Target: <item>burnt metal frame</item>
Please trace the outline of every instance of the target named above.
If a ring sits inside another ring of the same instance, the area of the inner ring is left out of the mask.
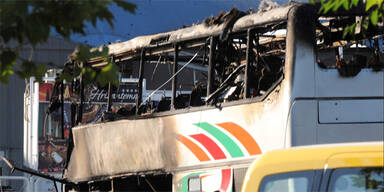
[[[251,62],[251,57],[253,46],[253,41],[256,40],[256,49],[258,50],[259,39],[258,36],[255,39],[256,30],[255,28],[251,28],[247,30],[247,40],[246,61],[244,81],[245,82],[244,89],[244,99],[250,98],[249,85],[250,68]],[[215,72],[214,68],[215,64],[215,53],[216,49],[217,41],[218,40],[216,36],[210,36],[209,39],[210,46],[209,51],[208,75],[207,82],[207,98],[213,91],[213,85],[215,76]],[[146,54],[144,47],[141,52],[140,58],[139,75],[139,84],[138,97],[136,101],[136,113],[137,115],[141,102],[143,82],[144,66]],[[183,43],[174,43],[173,48],[174,55],[173,60],[173,67],[172,74],[176,74],[178,66],[179,49]],[[175,102],[177,87],[177,75],[172,80],[171,110],[175,110]],[[257,53],[256,63],[258,63],[258,55]]]
[[[108,93],[107,108],[107,112],[111,112],[111,107],[112,103],[111,99],[112,101],[111,95],[112,97],[112,85],[110,81],[108,84]]]
[[[244,95],[243,99],[249,98],[250,97],[249,80],[250,73],[251,57],[253,47],[253,43],[255,31],[252,29],[248,29],[247,32],[247,40],[246,59],[246,63],[244,75]],[[258,44],[258,38],[256,38],[256,45]],[[258,48],[258,46],[256,46],[256,48],[257,52],[259,51]]]
[[[80,74],[80,103],[78,107],[78,109],[77,116],[78,114],[76,121],[76,125],[78,125],[82,122],[83,110],[84,94],[84,87],[83,76],[84,75]],[[84,65],[82,62],[81,67],[85,66]]]
[[[108,82],[108,93],[107,108],[107,112],[111,112],[112,98],[111,99],[112,95],[112,86],[111,82]],[[115,62],[115,58],[116,57],[112,56],[112,62],[116,63]]]
[[[208,71],[207,86],[207,98],[213,91],[213,84],[215,77],[215,69],[214,71],[215,62],[214,60],[216,47],[217,43],[217,38],[213,36],[211,36],[210,39],[209,59]]]
[[[174,76],[172,80],[172,87],[171,104],[171,109],[175,109],[175,102],[177,86],[177,76]],[[176,43],[174,46],[174,52],[173,65],[173,69],[172,74],[175,75],[177,71],[178,67],[178,61],[179,45]]]
[[[144,72],[145,54],[146,50],[143,48],[141,51],[140,61],[139,72],[138,92],[138,94],[136,100],[136,114],[138,114],[138,113],[142,98],[143,80]]]
[[[139,77],[138,88],[138,96],[136,100],[136,114],[138,114],[138,111],[142,101],[141,102],[142,94],[143,83],[144,73],[144,64],[146,60],[146,52],[150,52],[151,48],[143,48],[140,55]],[[173,76],[177,71],[178,67],[179,49],[185,44],[189,42],[178,42],[173,45],[174,58],[173,59]],[[177,76],[175,76],[172,80],[172,88],[171,105],[171,109],[175,109],[175,102],[177,87]]]
[[[146,59],[151,57],[152,51],[161,47],[166,46],[171,46],[173,50],[174,54],[173,59],[174,64],[173,67],[173,74],[177,73],[177,65],[179,57],[179,50],[182,46],[186,46],[188,43],[201,41],[203,39],[208,39],[210,44],[209,53],[207,85],[207,98],[213,91],[213,85],[215,76],[215,72],[214,68],[215,64],[215,54],[218,38],[217,36],[213,35],[213,36],[180,42],[177,42],[172,44],[166,43],[159,45],[153,46],[149,46],[141,49],[140,58],[139,73],[138,92],[138,96],[136,100],[136,114],[137,114],[142,101],[143,90],[144,66]],[[246,30],[247,39],[246,62],[244,80],[244,95],[243,100],[250,98],[249,84],[250,72],[251,58],[252,50],[255,46],[258,52],[259,48],[259,33],[263,31],[255,27],[253,27]],[[175,108],[175,102],[177,87],[177,77],[175,76],[172,80],[171,108],[173,112]],[[258,65],[259,53],[257,53],[255,59],[256,65]],[[244,32],[238,32],[234,35],[241,33],[245,33]],[[253,41],[255,41],[255,45],[253,45]],[[273,26],[275,27],[281,24]]]
[[[61,89],[60,93],[61,103],[61,138],[64,139],[64,90],[65,90],[64,86],[64,82],[62,79],[61,84]]]

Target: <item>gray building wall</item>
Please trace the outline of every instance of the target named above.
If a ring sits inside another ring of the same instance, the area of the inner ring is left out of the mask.
[[[24,116],[24,102],[25,80],[14,75],[9,78],[9,85],[0,84],[0,156],[2,150],[7,158],[20,164],[23,164],[23,135],[24,133],[23,128],[24,124],[23,120]],[[71,54],[77,45],[73,42],[53,37],[50,37],[46,43],[37,45],[31,53],[31,46],[27,45],[20,51],[20,56],[27,59],[32,55],[32,60],[36,62],[51,62],[58,66],[62,66],[67,59],[67,55]],[[10,175],[8,167],[0,159],[0,167],[2,167],[2,175]],[[20,173],[15,173],[11,175],[23,175]],[[8,183],[3,183],[4,184],[10,184]]]
[[[4,155],[8,158],[18,162],[22,163],[23,153],[23,97],[25,86],[25,81],[15,76],[12,76],[9,80],[8,85],[0,84],[0,151],[3,151]],[[9,171],[6,166],[2,163],[0,163],[0,167],[2,167],[2,175],[8,175]]]

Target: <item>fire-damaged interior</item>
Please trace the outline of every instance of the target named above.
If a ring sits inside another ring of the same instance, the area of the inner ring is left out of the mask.
[[[206,105],[209,105],[265,95],[267,91],[282,75],[283,71],[285,40],[284,36],[280,37],[273,33],[284,27],[284,24],[277,24],[272,28],[267,28],[271,31],[262,30],[256,31],[247,31],[230,34],[227,39],[221,39],[217,36],[205,38],[189,43],[180,43],[173,45],[171,51],[157,55],[150,52],[146,56],[146,67],[150,62],[154,65],[162,65],[161,58],[162,57],[172,64],[174,75],[159,87],[167,86],[174,87],[174,99],[164,97],[158,102],[151,101],[150,95],[140,103],[138,113],[144,115],[175,109],[180,109]],[[248,82],[245,82],[246,70]],[[189,66],[193,66],[193,70],[190,70]],[[187,94],[180,92],[187,90]]]
[[[285,52],[287,28],[287,21],[280,21],[232,32],[233,22],[246,14],[235,9],[227,13],[207,19],[202,25],[224,25],[224,29],[218,35],[200,36],[181,41],[171,42],[169,33],[151,38],[149,45],[134,52],[124,53],[113,56],[119,66],[123,76],[144,79],[153,82],[149,88],[153,91],[145,96],[140,89],[135,107],[122,108],[112,115],[112,119],[131,118],[137,116],[146,117],[157,116],[157,112],[176,112],[181,109],[186,112],[200,106],[213,106],[230,105],[232,101],[239,101],[251,98],[256,101],[262,101],[274,87],[284,76]],[[384,63],[382,33],[383,27],[381,23],[374,27],[370,25],[366,28],[361,25],[356,25],[353,34],[345,33],[344,29],[356,22],[362,20],[362,16],[320,16],[316,25],[316,36],[314,40],[317,48],[317,64],[324,69],[337,69],[341,77],[352,77],[358,74],[361,69],[370,68],[375,71],[382,71]],[[153,94],[165,92],[161,98],[155,98]],[[165,95],[166,89],[172,91],[171,97]],[[96,62],[90,64],[96,66],[103,66]]]
[[[320,17],[317,24],[316,34],[317,52],[317,64],[323,69],[337,69],[341,77],[354,77],[363,69],[370,69],[377,72],[383,70],[384,66],[383,21],[379,22],[378,25],[374,26],[364,21],[364,17],[368,17],[367,15],[365,16],[344,16]],[[344,29],[350,28],[349,32]]]
[[[121,108],[116,115],[120,118],[128,118],[133,115],[150,116],[158,112],[171,111],[182,109],[190,109],[201,106],[216,106],[226,103],[251,98],[264,98],[273,85],[283,78],[285,50],[286,21],[269,24],[261,27],[257,27],[236,32],[228,32],[210,36],[191,39],[174,43],[167,42],[167,35],[153,38],[148,47],[141,50],[141,54],[123,54],[119,56],[115,56],[115,60],[120,67],[122,74],[135,78],[142,78],[153,82],[156,86],[152,86],[153,92],[142,100],[139,95],[135,108]],[[159,99],[153,99],[153,94],[166,90],[172,90],[172,96],[167,98],[165,94]],[[213,21],[208,22],[203,25],[215,25]],[[209,18],[214,20],[219,18]]]

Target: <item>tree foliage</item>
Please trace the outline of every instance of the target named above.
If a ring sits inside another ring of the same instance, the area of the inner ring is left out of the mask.
[[[62,72],[60,78],[65,80],[70,81],[74,78],[80,75],[82,76],[83,81],[85,84],[96,83],[103,87],[110,82],[115,85],[119,85],[119,78],[118,80],[119,72],[119,68],[113,60],[108,54],[108,47],[104,46],[97,49],[96,48],[92,49],[84,45],[80,44],[77,48],[71,59],[76,62],[74,65],[66,66]],[[92,66],[86,65],[87,61],[91,58],[95,58],[97,57],[101,58],[106,64],[103,68],[93,68]]]
[[[365,11],[367,12],[367,16],[363,17],[361,24],[362,28],[366,30],[369,26],[371,23],[374,27],[375,26],[380,22],[384,22],[384,0],[367,0],[362,3],[365,4]],[[321,5],[320,12],[325,14],[331,11],[335,12],[341,8],[341,7],[345,9],[345,10],[349,10],[353,7],[359,6],[359,1],[363,1],[361,0],[320,0]],[[348,35],[349,34],[354,34],[357,23],[347,26],[344,30],[344,36]],[[310,2],[315,3],[315,0],[310,0]]]
[[[95,27],[98,21],[107,21],[112,28],[114,16],[108,7],[114,4],[131,13],[135,13],[136,5],[122,0],[25,0],[21,1],[7,0],[2,0],[0,3],[0,83],[7,83],[9,76],[15,73],[24,79],[34,75],[40,81],[47,68],[47,63],[35,63],[29,59],[21,58],[18,53],[23,45],[29,44],[33,47],[48,40],[52,30],[55,30],[58,34],[67,39],[73,34],[85,34],[86,23],[89,22]],[[78,56],[73,59],[80,61],[85,61],[92,56],[99,54],[104,57],[110,63],[98,73],[92,73],[89,75],[99,75],[107,81],[113,81],[118,77],[110,78],[111,74],[116,73],[117,67],[104,53],[108,50],[98,51],[92,51],[87,47],[82,45],[78,47]],[[16,68],[18,59],[22,65]],[[86,70],[79,73],[86,73],[91,69],[85,69]]]

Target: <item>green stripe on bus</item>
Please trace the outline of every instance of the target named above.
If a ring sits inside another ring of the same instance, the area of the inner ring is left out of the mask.
[[[243,157],[244,155],[242,151],[238,145],[228,136],[220,130],[214,126],[211,125],[211,124],[205,122],[194,124],[197,126],[208,132],[210,134],[215,138],[224,146],[231,156],[232,157]]]

